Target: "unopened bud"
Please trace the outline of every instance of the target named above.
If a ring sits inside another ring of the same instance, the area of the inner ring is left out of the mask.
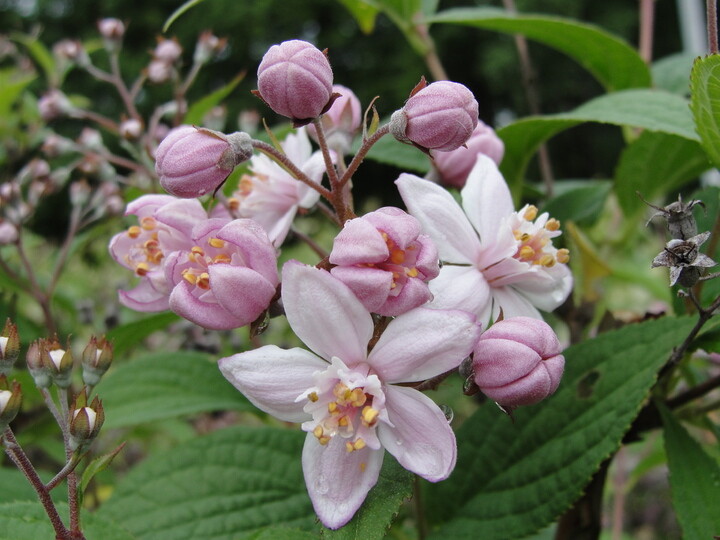
[[[85,179],[81,179],[72,183],[70,186],[70,200],[72,205],[75,206],[80,207],[86,204],[89,199],[91,192],[90,186]]]
[[[55,44],[53,47],[53,54],[58,59],[61,64],[74,63],[82,67],[89,65],[90,62],[89,57],[82,44],[79,40],[69,39],[63,39]]]
[[[96,396],[88,406],[86,390],[84,388],[81,393],[76,396],[71,408],[71,414],[69,420],[69,430],[70,436],[69,445],[72,451],[75,451],[89,445],[95,438],[99,432],[104,422],[104,411],[101,402]]]
[[[0,438],[7,425],[14,420],[21,407],[22,399],[21,386],[17,381],[13,381],[10,386],[5,375],[0,375]]]
[[[209,31],[205,31],[200,36],[198,40],[194,54],[194,63],[203,64],[207,62],[215,56],[221,53],[224,49],[227,43],[227,38],[219,38]]]
[[[152,83],[159,84],[165,83],[171,79],[173,72],[173,65],[161,60],[152,60],[147,68],[147,77]]]
[[[54,89],[44,94],[38,101],[38,108],[41,118],[45,121],[50,121],[59,117],[68,116],[72,115],[75,110],[68,98],[60,90]]]
[[[128,140],[136,140],[142,135],[143,131],[143,125],[141,121],[135,118],[131,118],[124,121],[120,124],[119,129],[120,135],[124,138]]]
[[[98,29],[103,39],[104,46],[108,51],[113,52],[117,51],[120,48],[125,31],[125,26],[123,22],[115,18],[105,18],[98,21]]]
[[[12,323],[10,319],[7,319],[5,326],[0,334],[0,375],[8,375],[19,355],[20,343],[19,337],[16,325]]]
[[[175,38],[171,39],[164,39],[160,38],[153,52],[154,59],[160,61],[171,64],[178,60],[182,53],[182,48]]]
[[[41,147],[42,152],[49,158],[53,158],[61,156],[73,151],[76,150],[76,144],[71,140],[51,132],[45,139]]]
[[[16,242],[18,238],[18,230],[17,226],[10,222],[4,220],[0,217],[0,246],[12,244]]]
[[[52,361],[48,353],[45,341],[41,339],[31,343],[26,354],[26,360],[29,372],[33,378],[35,385],[39,388],[48,388],[52,383]]]
[[[109,368],[113,359],[113,349],[111,344],[103,336],[99,339],[92,335],[88,344],[85,348],[82,354],[83,376],[84,383],[88,386],[94,386],[98,384],[105,373]]]
[[[51,370],[51,375],[55,384],[60,388],[68,388],[71,383],[71,379],[73,364],[73,359],[72,352],[68,343],[66,349],[62,349],[56,335],[50,340],[46,340],[47,353],[50,358],[51,362],[50,366]]]

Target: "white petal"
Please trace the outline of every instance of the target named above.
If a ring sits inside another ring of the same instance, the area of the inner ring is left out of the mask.
[[[451,311],[422,308],[417,308],[395,318],[388,326],[369,355],[368,361],[385,383],[420,381],[440,374],[457,367],[472,350],[480,336],[480,327],[476,324],[474,315],[458,310]]]
[[[395,182],[410,214],[421,222],[424,232],[430,236],[437,246],[441,260],[452,263],[469,264],[476,261],[480,251],[480,240],[458,204],[445,189],[431,182],[410,174],[404,173]]]
[[[283,268],[282,298],[288,321],[295,333],[310,349],[329,361],[334,356],[340,357],[349,367],[366,360],[367,355],[367,345],[372,335],[374,328],[371,315],[347,286],[332,276],[329,272],[290,260]]]
[[[378,424],[378,435],[382,444],[398,461],[405,468],[432,482],[436,482],[447,478],[455,467],[457,449],[455,437],[444,414],[432,400],[420,392],[411,388],[395,386],[388,386],[386,390],[386,406],[389,418],[394,427],[383,424]]]
[[[502,310],[504,319],[520,316],[525,316],[537,319],[542,319],[542,316],[529,300],[511,287],[492,288],[493,304],[493,319],[496,320],[499,315],[501,308]]]
[[[439,276],[429,282],[429,288],[434,297],[433,301],[425,307],[436,309],[457,309],[478,315],[484,311],[491,303],[490,288],[483,275],[478,269],[472,266],[465,267],[446,265],[441,268]]]
[[[302,456],[303,471],[307,488],[316,513],[324,525],[331,529],[336,529],[346,524],[360,507],[369,491],[377,482],[384,455],[384,450],[372,450],[368,446],[359,451],[347,452],[345,448],[345,440],[340,437],[333,437],[327,446],[322,446],[312,434],[308,434],[304,446]]]
[[[483,154],[479,154],[475,165],[469,175],[465,187],[461,190],[463,208],[469,220],[478,232],[482,243],[493,241],[504,218],[514,212],[514,208],[511,195],[507,184],[493,160]]]
[[[273,345],[267,345],[257,349],[220,359],[218,363],[220,370],[227,380],[248,398],[258,408],[284,421],[293,422],[304,422],[311,416],[303,411],[303,403],[297,403],[295,399],[314,385],[313,373],[326,369],[328,364],[308,351],[298,348],[285,350]]]

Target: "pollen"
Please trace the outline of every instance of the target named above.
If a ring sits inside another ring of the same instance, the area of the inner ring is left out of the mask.
[[[351,392],[350,401],[350,405],[355,407],[359,407],[365,404],[367,398],[365,394],[361,388],[356,388]]]
[[[313,403],[318,401],[319,397],[317,393],[318,392],[312,391],[308,396],[309,401],[313,402]]]
[[[390,255],[390,259],[393,264],[398,264],[398,265],[402,264],[405,260],[405,252],[398,248],[396,248],[392,250]]]
[[[336,412],[338,408],[337,402],[332,402],[328,403],[328,412],[331,413],[331,414]]]
[[[545,229],[546,229],[550,231],[555,231],[559,230],[561,225],[559,220],[558,220],[554,218],[550,218],[545,225]]]
[[[535,251],[532,247],[528,245],[525,245],[520,248],[519,253],[520,258],[525,260],[532,259],[535,255]]]
[[[138,226],[132,226],[128,228],[127,233],[129,237],[134,239],[139,237],[140,233],[141,235],[142,229]]]
[[[524,218],[529,221],[533,221],[537,217],[538,209],[533,205],[529,205],[526,209],[523,215]]]
[[[204,272],[199,275],[197,279],[196,284],[200,289],[206,290],[210,289],[210,281],[209,274],[205,272]]]
[[[362,438],[358,438],[355,442],[346,442],[346,451],[349,453],[355,451],[360,450],[366,446],[365,442]]]
[[[536,261],[536,263],[545,267],[550,267],[554,266],[556,262],[555,258],[551,255],[549,254],[545,254]]]
[[[153,217],[149,216],[145,216],[147,217],[143,217],[140,221],[140,226],[145,230],[152,230],[156,228],[157,224],[156,220]]]
[[[213,247],[216,248],[223,248],[225,245],[225,241],[222,240],[217,238],[212,238],[208,239],[208,244]]]
[[[231,262],[231,258],[228,254],[221,253],[213,258],[213,263],[229,263]]]
[[[564,264],[568,263],[570,258],[570,253],[568,249],[562,248],[557,251],[557,253],[556,257],[558,262]]]
[[[372,426],[376,421],[380,411],[369,406],[363,408],[361,415],[362,415],[362,421],[363,425],[368,426]]]
[[[146,263],[142,262],[137,265],[135,269],[135,273],[139,276],[146,276],[149,271],[149,265]]]
[[[184,279],[192,285],[195,285],[197,280],[197,276],[194,275],[191,271],[187,270],[184,270],[182,274],[183,279]]]
[[[365,462],[361,462],[359,465],[360,470],[361,472],[365,472],[367,465]]]
[[[418,276],[419,274],[419,272],[416,267],[415,269],[414,266],[412,269],[406,270],[406,275],[409,277],[413,278]]]

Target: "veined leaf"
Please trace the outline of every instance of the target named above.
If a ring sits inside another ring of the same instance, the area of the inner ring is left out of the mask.
[[[171,312],[163,312],[156,314],[150,315],[140,320],[131,322],[114,328],[108,332],[106,337],[113,342],[114,351],[115,357],[120,357],[129,349],[138,344],[153,333],[164,329],[171,324],[180,320],[179,316]]]
[[[710,159],[716,167],[720,166],[720,55],[717,54],[697,59],[694,63],[691,76],[691,107],[697,130],[700,136],[701,142]]]

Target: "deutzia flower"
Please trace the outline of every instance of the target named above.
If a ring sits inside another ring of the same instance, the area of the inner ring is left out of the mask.
[[[545,214],[537,216],[537,209],[527,206],[515,213],[508,187],[494,162],[486,156],[480,155],[462,191],[462,208],[444,188],[410,174],[401,174],[396,183],[409,212],[421,222],[423,229],[435,242],[444,265],[438,277],[429,283],[434,299],[427,307],[443,309],[459,309],[474,313],[482,324],[497,318],[502,308],[505,318],[524,316],[541,318],[537,308],[547,311],[557,308],[568,296],[572,287],[572,277],[566,264],[569,258],[567,250],[554,248],[552,238],[560,234],[558,221]]]
[[[348,287],[325,271],[292,261],[284,265],[282,295],[289,324],[298,336],[315,354],[299,348],[286,350],[270,345],[222,359],[218,363],[224,376],[259,408],[285,421],[300,422],[308,435],[303,449],[302,462],[306,485],[317,515],[328,528],[339,528],[350,520],[378,479],[385,448],[407,469],[434,483],[447,478],[454,468],[456,457],[455,437],[444,414],[432,400],[417,390],[397,383],[422,381],[457,367],[478,341],[480,329],[472,316],[461,311],[446,311],[417,308],[393,319],[369,353],[368,348],[374,329],[372,317]]]

